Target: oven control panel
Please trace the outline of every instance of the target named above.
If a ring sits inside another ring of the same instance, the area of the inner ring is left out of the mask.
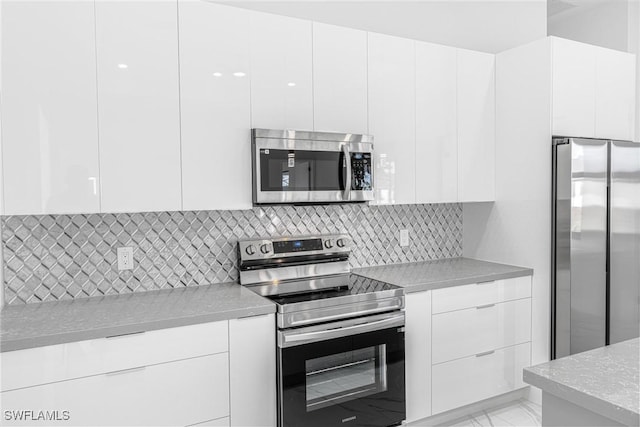
[[[349,253],[351,246],[351,238],[347,235],[324,235],[322,236],[286,237],[269,239],[247,240],[238,242],[238,253],[240,261],[260,260],[274,258],[284,258],[305,255],[327,255],[335,253]]]

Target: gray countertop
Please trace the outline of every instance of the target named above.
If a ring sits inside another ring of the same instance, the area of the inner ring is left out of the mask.
[[[640,339],[635,339],[569,356],[546,363],[524,369],[523,377],[524,381],[546,392],[626,425],[635,426],[640,425]]]
[[[5,307],[0,313],[0,348],[2,352],[138,332],[272,313],[276,310],[275,305],[270,301],[237,284],[214,284],[214,285],[180,288],[165,290],[53,302]]]
[[[452,258],[439,260],[390,265],[362,268],[352,271],[360,275],[385,282],[404,287],[406,292],[415,292],[462,285],[480,282],[504,279],[525,276],[534,274],[532,269],[465,258]]]
[[[0,351],[9,351],[151,330],[271,313],[277,309],[272,302],[259,296],[237,284],[216,284],[211,285],[55,302],[10,306],[4,308],[0,313]],[[533,274],[531,269],[462,258],[371,267],[354,270],[357,274],[404,287],[406,292],[411,292],[528,275]]]

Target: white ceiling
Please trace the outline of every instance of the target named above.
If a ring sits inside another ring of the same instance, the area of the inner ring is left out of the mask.
[[[386,1],[376,0],[327,0],[323,1],[313,0],[280,1],[260,0],[247,1],[242,0],[211,0],[216,2],[228,4],[240,7],[376,32],[470,49],[495,53],[547,36],[547,0],[407,0]]]

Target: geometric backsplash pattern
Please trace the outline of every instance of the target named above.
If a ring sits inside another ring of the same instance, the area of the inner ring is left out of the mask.
[[[69,215],[7,216],[2,218],[2,245],[4,261],[5,304],[21,304],[237,281],[238,277],[236,243],[240,239],[274,236],[309,235],[319,233],[347,233],[354,239],[350,265],[356,267],[456,257],[462,255],[462,208],[460,204],[441,204],[374,206],[359,204],[257,207],[250,210]],[[134,270],[118,272],[116,249],[122,246],[133,246]],[[399,247],[398,234],[401,228],[410,229],[410,246]]]

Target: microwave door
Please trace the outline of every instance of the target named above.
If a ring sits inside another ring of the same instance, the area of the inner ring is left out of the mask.
[[[254,203],[291,203],[338,202],[344,200],[345,181],[350,174],[344,172],[345,163],[349,167],[339,144],[335,144],[335,150],[330,147],[322,147],[318,148],[306,141],[293,141],[289,144],[274,144],[255,147],[254,176],[255,191],[254,196]]]

